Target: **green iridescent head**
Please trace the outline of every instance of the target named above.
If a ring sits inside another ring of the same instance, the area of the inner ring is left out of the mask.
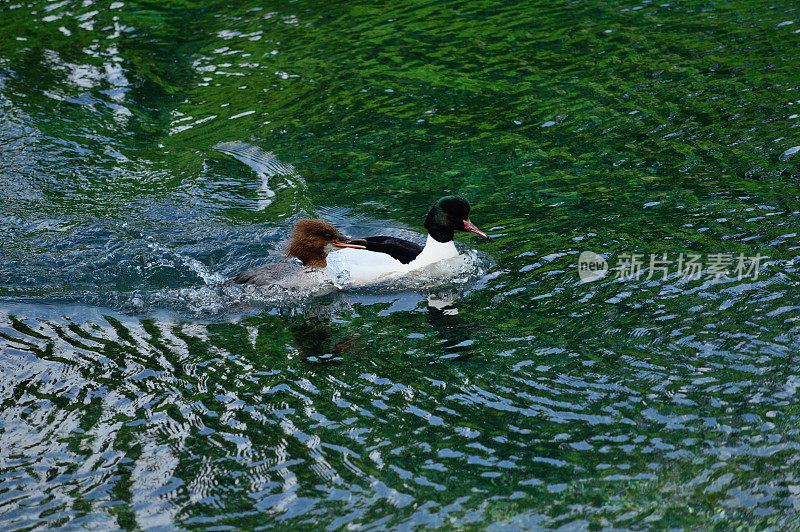
[[[469,215],[471,208],[468,200],[461,196],[455,195],[440,198],[429,211],[424,224],[430,235],[439,242],[448,242],[453,240],[455,231],[468,231],[487,238],[489,237],[477,228],[469,219]]]

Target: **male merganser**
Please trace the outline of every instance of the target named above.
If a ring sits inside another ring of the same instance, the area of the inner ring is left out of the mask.
[[[468,200],[461,196],[448,196],[439,199],[428,212],[424,225],[429,234],[424,248],[410,241],[388,236],[376,236],[348,241],[351,245],[330,257],[328,268],[339,278],[347,278],[350,285],[358,286],[397,277],[444,260],[460,256],[453,240],[455,231],[472,232],[488,239],[487,235],[475,226],[469,219],[470,207]]]
[[[250,284],[262,286],[277,286],[289,289],[311,289],[330,279],[325,271],[328,254],[339,249],[348,248],[365,249],[365,241],[349,239],[340,234],[334,226],[322,220],[301,219],[296,222],[289,244],[286,250],[287,255],[299,259],[302,264],[281,262],[271,263],[252,269],[240,272],[225,284]]]

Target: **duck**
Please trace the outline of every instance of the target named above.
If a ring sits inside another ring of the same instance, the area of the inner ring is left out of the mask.
[[[459,195],[440,197],[430,209],[426,216],[423,224],[428,233],[425,245],[421,246],[413,242],[392,236],[372,236],[348,241],[349,245],[342,248],[327,261],[327,267],[338,279],[347,279],[350,286],[361,286],[400,277],[439,262],[458,257],[459,253],[454,242],[455,232],[471,232],[489,240],[488,235],[479,229],[469,218],[471,207],[467,199]]]
[[[276,286],[288,289],[312,289],[321,284],[344,286],[362,286],[403,276],[436,263],[458,257],[459,253],[454,242],[455,231],[471,232],[489,240],[489,236],[472,223],[469,217],[471,206],[466,198],[457,195],[443,197],[437,200],[428,212],[423,224],[429,233],[424,246],[394,236],[372,236],[364,238],[351,238],[343,236],[333,225],[323,220],[300,219],[296,223],[285,254],[296,259],[301,263],[271,263],[241,272],[229,280],[225,284],[245,284],[261,286]]]
[[[362,240],[350,239],[344,236],[331,223],[318,219],[300,219],[295,223],[285,255],[296,259],[300,262],[279,262],[269,263],[255,268],[240,272],[228,280],[225,284],[255,285],[260,286],[275,286],[288,289],[312,289],[322,284],[331,284],[332,279],[326,270],[328,254],[345,248],[366,249],[366,243]]]

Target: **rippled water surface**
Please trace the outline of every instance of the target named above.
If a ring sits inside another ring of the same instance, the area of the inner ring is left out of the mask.
[[[514,2],[409,0],[401,2],[33,1],[0,3],[0,495],[0,528],[251,529],[540,528],[799,528],[800,248],[800,10],[795,2]],[[435,198],[457,192],[470,198],[473,219],[493,240],[458,235],[467,265],[450,281],[396,283],[311,297],[283,297],[223,287],[220,282],[243,269],[279,259],[295,218],[325,217],[350,235],[390,234],[423,239],[422,219]],[[702,256],[702,267],[694,278],[647,268],[651,256]],[[589,250],[613,269],[602,279],[580,282],[577,257]],[[640,277],[622,275],[625,257],[636,253],[644,264]],[[762,258],[745,276],[734,273],[738,256]],[[711,256],[729,264],[728,275],[713,267]]]

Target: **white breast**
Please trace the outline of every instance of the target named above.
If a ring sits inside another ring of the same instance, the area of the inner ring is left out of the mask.
[[[434,263],[456,257],[459,255],[453,240],[445,243],[440,242],[428,235],[425,247],[421,253],[412,262],[407,265],[409,271],[424,267]]]
[[[424,249],[416,259],[408,264],[403,264],[388,254],[352,248],[346,248],[329,254],[327,258],[328,268],[342,284],[357,286],[373,283],[404,275],[412,271],[459,255],[453,241],[445,243],[438,242],[429,235]]]
[[[328,255],[327,260],[328,269],[332,271],[342,285],[358,286],[372,283],[404,273],[406,266],[387,254],[352,248],[345,248]]]

